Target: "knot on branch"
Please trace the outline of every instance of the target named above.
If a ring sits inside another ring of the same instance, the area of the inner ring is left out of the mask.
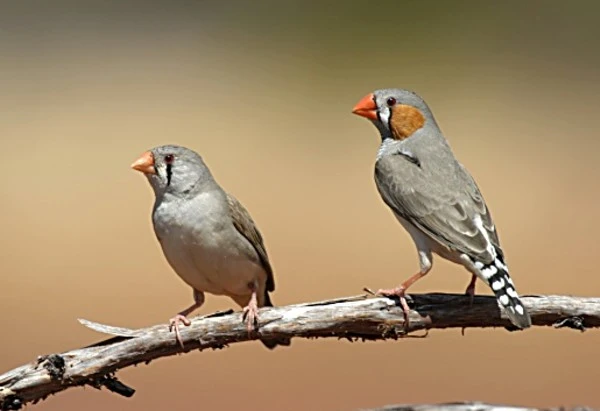
[[[13,410],[19,410],[23,407],[24,403],[23,399],[18,396],[11,390],[5,387],[0,387],[0,410],[4,411]]]
[[[50,354],[52,355],[40,356],[37,360],[39,365],[42,365],[43,368],[47,370],[51,378],[56,380],[60,380],[63,378],[65,371],[65,362],[64,358],[60,355],[56,354]]]

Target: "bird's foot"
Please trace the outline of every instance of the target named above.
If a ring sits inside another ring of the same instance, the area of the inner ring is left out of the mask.
[[[246,323],[248,333],[252,333],[256,329],[258,325],[258,308],[257,303],[253,298],[244,309],[243,307],[243,319]]]
[[[387,289],[379,289],[375,294],[379,296],[392,297],[403,297],[405,293],[405,289],[402,287],[395,287],[397,288]]]
[[[477,278],[476,275],[472,275],[471,281],[465,291],[465,296],[466,294],[469,298],[469,304],[470,308],[473,305],[475,293],[475,287]],[[461,332],[461,333],[464,337],[465,334],[465,327],[462,327]]]
[[[178,314],[169,320],[169,330],[170,332],[174,330],[176,338],[176,340],[183,349],[184,345],[180,333],[179,328],[179,324],[182,323],[186,326],[190,326],[192,322],[188,319],[182,314]]]
[[[474,274],[468,286],[465,291],[465,293],[470,299],[469,305],[472,306],[474,301],[475,289],[476,282],[477,278]]]
[[[391,289],[381,289],[376,292],[376,295],[381,296],[394,298],[395,297],[399,298],[401,306],[403,310],[404,318],[404,326],[405,330],[408,330],[409,324],[409,317],[410,307],[409,307],[405,297],[405,293],[406,289],[401,286]]]

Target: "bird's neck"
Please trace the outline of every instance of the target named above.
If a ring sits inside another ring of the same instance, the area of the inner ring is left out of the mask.
[[[384,138],[378,150],[377,155],[377,160],[389,153],[391,151],[397,148],[400,141],[394,139],[390,137],[391,138]]]
[[[195,179],[173,179],[168,186],[158,187],[155,188],[155,193],[157,201],[172,201],[195,197],[202,193],[211,191],[218,187],[212,178],[210,179],[203,177]]]

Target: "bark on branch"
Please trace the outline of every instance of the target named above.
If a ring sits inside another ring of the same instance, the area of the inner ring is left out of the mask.
[[[80,319],[82,324],[100,332],[115,336],[90,346],[58,354],[40,356],[34,361],[0,375],[0,410],[20,409],[26,403],[35,402],[70,387],[88,385],[98,388],[104,387],[123,396],[132,396],[135,391],[116,379],[113,374],[120,369],[140,363],[148,363],[155,359],[193,350],[219,349],[231,344],[260,338],[287,337],[330,337],[347,339],[351,341],[395,339],[409,336],[416,331],[437,328],[504,327],[510,330],[510,322],[502,315],[494,297],[476,296],[471,307],[467,296],[447,294],[413,294],[408,298],[412,310],[409,316],[410,326],[405,331],[403,315],[397,300],[360,296],[260,310],[259,333],[249,335],[243,322],[241,312],[224,312],[193,318],[191,327],[183,327],[181,335],[185,346],[183,351],[165,324],[135,330],[104,325]],[[566,327],[581,330],[600,326],[600,298],[588,298],[561,296],[528,296],[521,299],[530,312],[534,326]],[[419,333],[422,338],[427,333]]]

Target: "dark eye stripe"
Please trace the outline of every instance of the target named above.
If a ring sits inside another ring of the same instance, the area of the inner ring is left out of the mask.
[[[167,182],[167,186],[169,186],[171,182],[172,174],[172,163],[168,162],[167,161],[166,170]]]

